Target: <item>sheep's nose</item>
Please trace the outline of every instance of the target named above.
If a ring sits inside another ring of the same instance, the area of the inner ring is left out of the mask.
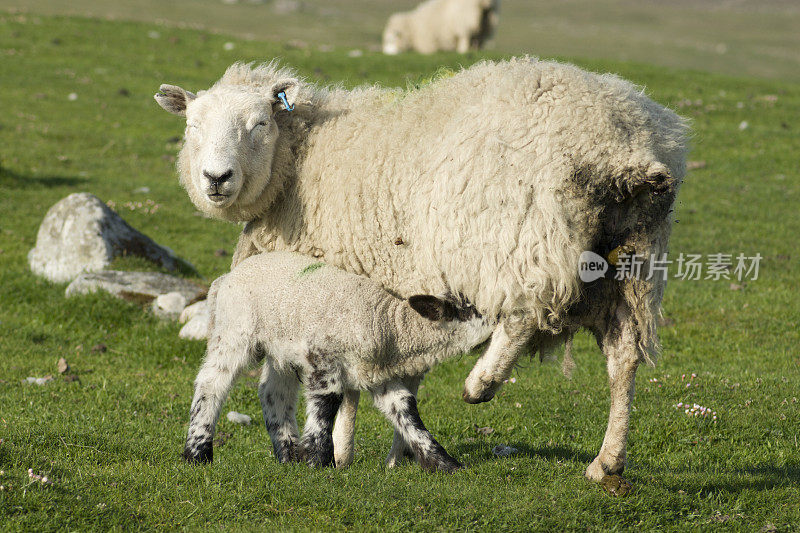
[[[225,182],[230,179],[233,175],[233,169],[229,169],[221,174],[216,174],[206,170],[203,171],[203,175],[208,179],[215,185],[219,185]]]

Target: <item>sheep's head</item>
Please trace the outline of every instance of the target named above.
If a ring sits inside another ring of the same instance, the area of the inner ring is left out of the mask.
[[[410,45],[410,37],[408,29],[408,16],[404,13],[398,13],[391,16],[388,20],[382,38],[382,50],[385,55],[396,55],[409,49]]]
[[[208,90],[195,94],[173,85],[162,85],[155,99],[162,108],[169,112],[186,118],[185,142],[178,159],[180,178],[192,201],[198,209],[214,217],[238,222],[252,220],[268,207],[263,196],[271,181],[272,165],[279,133],[275,115],[293,106],[299,89],[299,80],[288,78],[275,81],[268,85],[218,84]]]

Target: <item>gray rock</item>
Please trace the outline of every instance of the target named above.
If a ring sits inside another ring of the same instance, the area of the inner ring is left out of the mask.
[[[156,315],[162,318],[169,319],[177,319],[187,305],[187,298],[179,292],[170,292],[170,293],[159,295],[153,302],[153,310]]]
[[[102,290],[120,298],[139,303],[148,303],[162,295],[175,292],[183,296],[186,301],[193,301],[203,296],[207,289],[196,283],[162,273],[148,272],[103,271],[94,273],[88,272],[83,272],[66,288],[66,297]]]
[[[136,255],[151,261],[170,271],[178,271],[182,266],[194,270],[187,262],[180,259],[170,250],[157,244],[151,239],[133,228],[98,198],[90,193],[75,193],[63,199],[50,208],[39,228],[36,245],[27,255],[32,272],[55,282],[64,282],[72,280],[82,272],[97,272],[107,267],[115,257],[125,255]]]

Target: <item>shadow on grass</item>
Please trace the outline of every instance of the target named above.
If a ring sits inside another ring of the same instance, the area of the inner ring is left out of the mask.
[[[587,465],[595,458],[592,454],[565,446],[555,446],[533,447],[527,444],[516,442],[511,442],[504,444],[518,450],[513,457],[525,457],[533,459],[542,459],[552,462],[568,461]],[[493,452],[494,444],[478,441],[470,443],[463,443],[452,448],[459,457],[469,455],[473,464],[497,460],[499,458]]]
[[[35,177],[23,175],[13,172],[6,168],[0,167],[0,187],[7,189],[17,189],[46,188],[69,187],[79,185],[90,181],[86,178],[66,176],[55,176]]]
[[[739,493],[746,490],[773,490],[779,488],[800,488],[800,464],[796,464],[780,467],[762,464],[748,468],[734,468],[729,471],[717,473],[713,476],[705,476],[695,471],[689,472],[676,472],[666,486],[675,491],[680,490],[690,493],[705,495],[721,493]]]

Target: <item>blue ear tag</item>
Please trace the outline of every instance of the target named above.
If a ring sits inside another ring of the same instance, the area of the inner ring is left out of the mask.
[[[277,96],[284,106],[287,111],[293,111],[294,109],[294,105],[290,106],[286,98],[286,95],[284,91],[282,91],[277,94]]]

